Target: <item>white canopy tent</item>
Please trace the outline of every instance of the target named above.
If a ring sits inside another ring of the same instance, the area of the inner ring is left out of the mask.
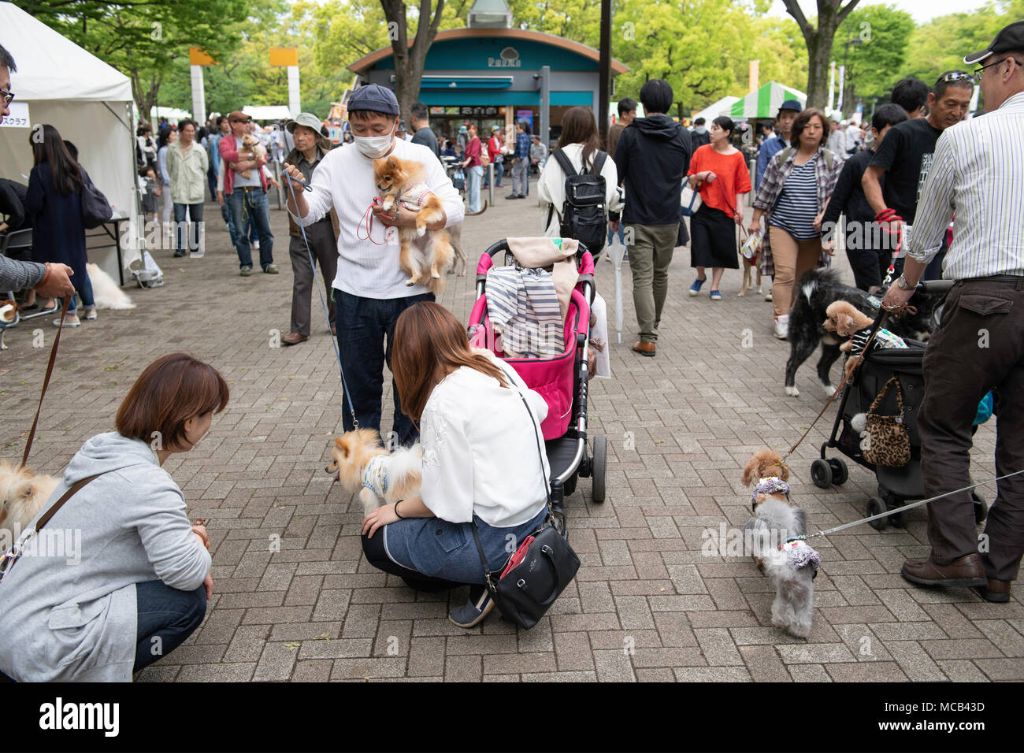
[[[692,115],[691,122],[703,117],[707,123],[710,123],[713,119],[722,115],[729,115],[732,105],[740,99],[739,97],[728,95]]]
[[[293,115],[287,106],[280,105],[276,106],[269,105],[267,106],[245,106],[242,111],[257,121],[291,120]]]
[[[0,41],[14,58],[18,71],[11,74],[15,105],[27,105],[28,118],[17,125],[0,127],[0,176],[25,183],[34,162],[29,142],[32,125],[47,123],[56,127],[63,138],[74,143],[79,151],[79,160],[97,187],[105,194],[113,208],[115,216],[131,221],[122,226],[122,262],[124,267],[140,256],[135,231],[138,226],[137,182],[135,160],[134,107],[130,81],[126,76],[11,3],[0,1]],[[89,238],[89,259],[117,280],[119,276],[115,241],[111,238],[108,244]]]

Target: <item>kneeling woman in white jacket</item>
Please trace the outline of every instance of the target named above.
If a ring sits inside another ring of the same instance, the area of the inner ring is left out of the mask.
[[[64,503],[0,580],[0,672],[17,681],[131,681],[132,674],[174,650],[201,624],[213,586],[206,528],[189,522],[183,493],[163,465],[170,455],[190,451],[209,431],[213,414],[227,407],[229,387],[216,369],[181,352],[158,358],[143,371],[118,408],[115,431],[90,438],[67,465],[61,482],[30,527],[74,484],[95,476]],[[43,546],[57,535],[63,546]]]
[[[444,590],[466,584],[471,585],[469,602],[450,611],[450,621],[461,627],[472,627],[484,619],[494,606],[484,585],[484,566],[474,540],[474,526],[491,571],[501,569],[522,541],[542,524],[546,516],[549,467],[542,445],[540,424],[547,415],[547,405],[541,396],[529,389],[515,370],[489,353],[470,349],[465,327],[446,309],[432,302],[420,302],[405,310],[396,322],[392,360],[392,367],[402,410],[420,427],[423,456],[421,494],[377,509],[364,519],[362,546],[369,562],[379,569],[400,576],[409,586],[421,590]]]

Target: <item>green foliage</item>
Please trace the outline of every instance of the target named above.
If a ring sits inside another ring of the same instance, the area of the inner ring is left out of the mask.
[[[942,16],[918,27],[910,35],[908,60],[902,71],[904,75],[913,75],[932,85],[941,74],[950,70],[962,70],[966,67],[963,61],[964,54],[986,47],[1001,27],[1024,15],[1024,3],[1019,0],[1016,4],[1019,8],[1015,15],[1012,7],[1007,6],[1007,12],[1001,13],[999,7],[992,1],[972,13],[959,13]]]
[[[898,75],[907,57],[908,43],[916,25],[909,13],[888,6],[876,5],[861,7],[853,11],[837,31],[833,56],[838,64],[847,66],[847,79],[849,83],[845,100],[847,105],[852,104],[850,93],[862,98],[875,98],[888,94],[894,84],[902,77]]]

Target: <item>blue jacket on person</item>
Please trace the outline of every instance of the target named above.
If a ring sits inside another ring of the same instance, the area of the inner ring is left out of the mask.
[[[516,142],[514,155],[516,158],[523,159],[528,161],[530,156],[530,146],[531,140],[529,135],[524,132],[519,132],[516,137]]]
[[[763,177],[772,158],[787,146],[787,142],[776,134],[764,141],[758,153],[755,178],[755,195],[758,190]]]

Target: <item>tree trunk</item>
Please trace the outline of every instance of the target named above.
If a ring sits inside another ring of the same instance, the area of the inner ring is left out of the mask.
[[[787,11],[797,22],[803,35],[808,52],[807,106],[822,109],[828,105],[827,101],[830,67],[834,36],[838,28],[860,0],[847,0],[846,6],[842,6],[842,0],[817,0],[818,24],[816,28],[808,21],[799,5],[797,0],[784,0]]]
[[[415,37],[410,43],[405,0],[380,0],[388,24],[395,64],[395,91],[399,104],[402,118],[409,122],[411,109],[418,98],[426,56],[440,24],[445,0],[438,0],[431,14],[432,0],[418,0],[419,12]]]

